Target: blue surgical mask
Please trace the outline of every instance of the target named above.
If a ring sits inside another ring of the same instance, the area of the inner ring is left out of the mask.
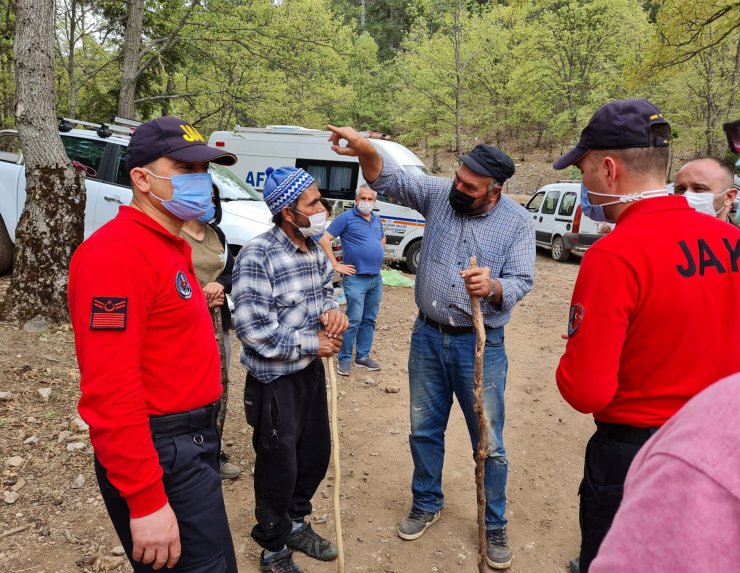
[[[589,191],[582,182],[581,187],[580,198],[583,214],[590,219],[597,222],[613,222],[608,219],[603,209],[600,205],[591,205],[588,195]]]
[[[163,200],[150,192],[154,197],[160,200],[164,208],[181,220],[195,220],[207,213],[209,206],[213,206],[212,197],[212,179],[210,173],[197,173],[177,175],[170,177],[159,176],[146,169],[145,170],[154,177],[160,179],[170,180],[173,186],[173,195],[171,199]]]
[[[583,183],[581,185],[581,204],[584,215],[597,222],[615,223],[605,213],[603,207],[609,205],[635,202],[639,200],[668,195],[668,190],[665,188],[660,189],[643,191],[639,193],[633,193],[624,195],[620,194],[612,194],[598,193],[587,189]],[[591,205],[588,195],[591,194],[604,197],[612,197],[616,199],[599,205]]]
[[[197,220],[202,223],[206,224],[213,220],[215,216],[215,206],[212,202],[205,214],[201,215]]]

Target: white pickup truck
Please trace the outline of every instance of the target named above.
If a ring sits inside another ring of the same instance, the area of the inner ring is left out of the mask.
[[[129,176],[125,166],[125,158],[129,137],[103,130],[71,129],[68,124],[60,134],[69,159],[86,172],[86,183],[85,238],[117,214],[120,205],[128,205],[132,197]],[[214,182],[220,188],[223,216],[221,226],[233,251],[237,251],[253,237],[267,230],[271,224],[271,215],[260,195],[231,171],[218,165],[212,165],[210,169]],[[0,274],[6,272],[12,263],[16,227],[26,199],[25,169],[18,135],[15,130],[0,130]]]

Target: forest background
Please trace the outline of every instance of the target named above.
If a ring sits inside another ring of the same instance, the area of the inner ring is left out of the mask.
[[[482,140],[522,153],[535,148],[548,149],[553,156],[573,142],[594,110],[612,98],[646,97],[658,105],[672,124],[675,148],[686,153],[722,154],[726,150],[721,123],[737,118],[740,77],[740,2],[729,0],[514,0],[503,2],[473,0],[56,0],[56,52],[54,72],[57,114],[90,121],[106,121],[114,114],[144,120],[168,113],[189,119],[203,134],[240,125],[292,124],[321,129],[327,122],[389,133],[408,145],[425,147],[435,170],[438,150],[461,151]],[[0,0],[0,128],[14,127],[15,91],[14,46],[16,0]]]

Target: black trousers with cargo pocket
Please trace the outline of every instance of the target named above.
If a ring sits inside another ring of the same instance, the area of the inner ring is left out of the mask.
[[[216,428],[217,404],[174,415],[152,418],[152,438],[164,473],[162,479],[169,502],[177,518],[182,554],[174,568],[159,570],[183,573],[238,573],[236,559],[224,503],[218,458],[220,439]],[[96,457],[95,462],[96,477],[107,509],[119,538],[136,573],[154,572],[152,566],[133,561],[132,556],[133,544],[130,527],[130,512],[125,500],[107,478],[107,473]],[[156,421],[165,422],[157,426]]]
[[[624,484],[630,465],[641,448],[659,428],[641,428],[619,424],[610,424],[597,422],[597,431],[590,439],[586,448],[584,471],[584,476],[579,488],[580,502],[579,518],[581,531],[580,572],[587,573],[612,523],[623,497]]]
[[[244,394],[245,410],[248,424],[253,427],[253,444],[256,454],[254,477],[256,524],[252,530],[252,537],[260,546],[270,551],[278,551],[284,546],[291,532],[293,520],[298,520],[310,515],[312,508],[311,500],[327,471],[331,449],[325,376],[322,360],[317,358],[309,366],[294,374],[279,377],[268,383],[262,383],[251,375],[247,375]]]

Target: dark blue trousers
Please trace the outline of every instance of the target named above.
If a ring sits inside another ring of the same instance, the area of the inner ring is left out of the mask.
[[[220,440],[215,423],[218,404],[184,413],[186,420],[183,427],[182,414],[153,418],[153,439],[164,474],[162,479],[169,502],[177,518],[182,552],[180,559],[174,568],[159,570],[183,573],[237,573],[237,565],[223,497],[218,459]],[[125,500],[108,480],[106,471],[96,458],[95,465],[97,479],[107,510],[126,553],[136,573],[154,572],[152,566],[133,561],[132,556],[133,545],[130,528],[130,512]],[[178,422],[176,416],[182,416]]]
[[[641,448],[659,428],[640,428],[626,425],[597,422],[597,431],[587,443],[584,468],[584,477],[579,488],[580,502],[579,518],[582,536],[579,567],[581,573],[588,573],[590,566],[610,528],[622,499],[625,479],[631,463]]]

